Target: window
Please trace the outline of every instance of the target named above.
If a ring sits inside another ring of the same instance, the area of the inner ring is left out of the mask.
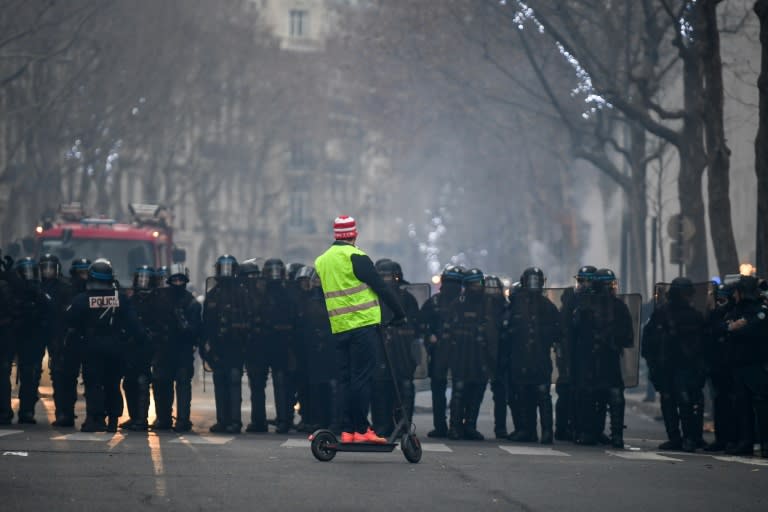
[[[306,37],[308,33],[308,12],[305,10],[290,10],[290,18],[289,33],[291,37]]]
[[[289,226],[300,227],[304,225],[306,220],[306,211],[309,194],[307,189],[303,187],[296,187],[291,192],[290,199],[290,203]]]

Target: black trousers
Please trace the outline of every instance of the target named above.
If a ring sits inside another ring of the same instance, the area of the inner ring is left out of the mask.
[[[370,407],[371,399],[372,378],[376,365],[376,357],[377,343],[381,343],[380,336],[377,326],[369,326],[341,333],[335,334],[336,354],[340,388],[344,398],[342,432],[365,432],[369,425],[367,418]]]

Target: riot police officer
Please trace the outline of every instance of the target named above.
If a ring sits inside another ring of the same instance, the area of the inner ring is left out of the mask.
[[[246,428],[246,432],[267,432],[265,384],[268,373],[268,367],[266,347],[264,341],[262,315],[267,283],[261,278],[261,273],[255,257],[242,262],[238,271],[247,299],[248,330],[245,351],[245,363],[250,391],[251,407],[251,416],[250,421]]]
[[[386,305],[382,305],[382,325],[386,326],[383,331],[383,343],[377,347],[377,362],[373,377],[373,389],[371,406],[373,429],[380,436],[389,438],[395,427],[395,422],[401,419],[392,414],[397,408],[395,387],[397,385],[404,410],[398,410],[396,414],[403,415],[411,422],[415,398],[415,391],[413,379],[415,370],[419,363],[420,349],[416,334],[415,324],[419,309],[416,299],[410,292],[401,288],[402,281],[402,268],[397,262],[390,260],[378,265],[377,270],[383,281],[398,298],[406,314],[406,321],[398,325],[386,325],[396,316]]]
[[[191,418],[192,381],[194,370],[194,351],[198,345],[202,327],[200,306],[193,294],[186,289],[189,279],[189,271],[180,263],[173,263],[169,269],[166,283],[167,287],[157,292],[164,307],[159,309],[161,323],[167,327],[162,336],[162,340],[156,344],[155,356],[153,360],[152,378],[157,417],[152,429],[159,430],[170,428],[177,432],[187,432],[192,428]],[[172,407],[175,389],[176,413],[175,422],[171,427]]]
[[[158,309],[163,306],[158,299],[153,287],[154,269],[147,265],[142,265],[134,270],[130,300],[139,320],[151,342],[145,345],[132,344],[133,350],[126,354],[123,359],[124,366],[122,386],[129,415],[129,419],[119,426],[124,429],[138,431],[146,431],[148,427],[148,415],[150,399],[151,367],[153,352],[153,342],[157,340],[161,328],[158,319]]]
[[[92,262],[86,258],[79,258],[72,261],[69,269],[70,283],[73,293],[76,294],[85,291],[86,285],[88,278],[88,270]]]
[[[571,329],[571,322],[573,318],[573,310],[577,303],[575,296],[588,291],[597,268],[590,265],[585,265],[579,268],[575,277],[576,283],[574,287],[565,289],[562,296],[561,317],[561,323],[563,330],[563,334],[560,338],[560,343],[555,346],[556,354],[555,360],[558,372],[556,387],[557,398],[555,404],[555,430],[554,439],[574,441],[574,402],[573,391],[570,380],[571,371],[570,364],[570,358],[571,348],[568,343],[569,339],[567,334]]]
[[[477,430],[477,420],[486,385],[496,366],[496,358],[498,339],[497,327],[490,314],[484,291],[484,275],[480,269],[472,268],[465,272],[463,278],[463,294],[450,305],[452,360],[450,366],[452,377],[452,389],[448,438],[452,439],[483,440],[484,436]]]
[[[6,425],[12,423],[13,413],[11,405],[11,389],[10,378],[13,355],[13,346],[11,333],[13,296],[10,281],[14,279],[11,276],[13,269],[13,261],[8,255],[0,259],[0,425]]]
[[[33,258],[25,257],[15,263],[16,275],[12,282],[14,302],[12,308],[14,318],[11,329],[15,344],[15,352],[17,356],[17,369],[19,377],[19,400],[18,423],[36,423],[34,416],[35,405],[39,398],[38,391],[46,342],[49,338],[54,315],[53,303],[50,297],[42,291],[39,276],[39,267]]]
[[[267,358],[272,377],[276,415],[276,433],[287,433],[293,425],[294,406],[296,402],[294,377],[296,369],[295,339],[297,332],[298,308],[296,302],[296,294],[285,285],[286,271],[284,263],[278,257],[265,260],[262,273],[266,282],[265,297],[262,308],[263,335],[267,353]]]
[[[648,363],[650,379],[661,397],[661,405],[668,441],[658,447],[664,450],[674,450],[695,451],[701,434],[699,418],[703,413],[704,360],[703,344],[704,322],[702,315],[690,304],[695,292],[693,283],[687,278],[679,277],[672,280],[666,303],[656,307],[643,331],[643,356]]]
[[[734,455],[752,455],[756,422],[761,457],[768,457],[768,343],[768,306],[761,300],[757,277],[743,276],[735,284],[734,299],[735,305],[729,314],[725,317],[729,343],[734,350],[734,373],[736,410],[739,423],[739,442],[725,452]]]
[[[562,332],[560,325],[560,314],[556,307],[543,293],[545,278],[542,270],[537,267],[526,268],[520,278],[521,289],[511,300],[504,317],[502,340],[502,354],[508,361],[510,388],[515,389],[519,400],[520,426],[508,439],[519,442],[535,442],[539,439],[536,432],[536,413],[538,408],[541,425],[541,444],[549,444],[553,443],[553,418],[552,401],[550,393],[552,370],[551,350],[559,343]]]
[[[428,437],[438,438],[447,437],[448,433],[448,428],[446,416],[447,408],[447,399],[446,395],[449,366],[452,359],[452,350],[451,335],[449,327],[450,321],[450,305],[460,297],[465,269],[459,266],[447,266],[441,273],[441,284],[440,291],[431,297],[421,308],[418,319],[419,336],[424,339],[427,352],[433,413],[433,423],[434,429],[428,433]]]
[[[497,367],[491,382],[491,387],[493,399],[494,431],[496,439],[506,439],[508,435],[506,423],[507,408],[510,402],[511,394],[507,383],[508,369],[506,358],[499,357]],[[508,303],[504,293],[504,285],[499,277],[492,275],[486,275],[484,288],[487,300],[490,304],[493,323],[500,323]]]
[[[217,259],[215,265],[215,276],[206,280],[206,294],[203,309],[204,343],[201,356],[213,370],[214,392],[216,408],[216,423],[209,428],[212,433],[240,433],[242,426],[241,412],[242,402],[242,380],[245,348],[248,338],[248,300],[242,284],[237,279],[239,264],[233,256],[226,254]]]
[[[621,356],[623,349],[633,346],[632,318],[627,306],[615,296],[616,276],[610,269],[599,269],[595,274],[589,291],[574,297],[575,303],[569,334],[572,351],[571,380],[576,398],[575,431],[577,444],[593,445],[597,442],[604,426],[605,414],[602,404],[607,403],[610,409],[611,443],[614,448],[623,448],[624,409],[625,403],[623,393],[624,388],[621,370]]]
[[[60,374],[56,367],[59,364],[63,364],[63,347],[66,330],[64,319],[65,312],[71,303],[73,296],[72,287],[62,279],[61,264],[57,256],[50,254],[45,254],[40,259],[38,263],[41,280],[41,289],[53,302],[53,314],[47,342],[47,347],[49,358],[49,367],[52,383],[56,418],[52,425],[59,427],[74,426],[74,418],[71,411],[72,405],[70,386],[66,379],[60,382],[56,379]]]
[[[105,259],[96,259],[89,268],[86,291],[76,295],[67,314],[67,325],[83,343],[84,365],[86,392],[86,419],[81,428],[82,432],[117,431],[117,421],[123,410],[123,403],[120,391],[121,355],[125,350],[126,335],[140,345],[146,342],[143,331],[127,296],[117,289],[111,263]],[[109,421],[105,425],[105,415]]]

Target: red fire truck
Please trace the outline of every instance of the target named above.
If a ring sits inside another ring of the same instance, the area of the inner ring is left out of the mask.
[[[130,222],[123,223],[108,218],[87,216],[79,202],[62,204],[55,218],[45,218],[36,229],[36,253],[40,255],[50,253],[59,256],[65,272],[73,258],[87,258],[91,260],[102,257],[111,260],[116,277],[123,286],[130,286],[135,268],[145,264],[156,268],[185,260],[185,251],[175,247],[173,240],[172,217],[168,209],[160,205],[131,203],[128,207],[132,217]]]

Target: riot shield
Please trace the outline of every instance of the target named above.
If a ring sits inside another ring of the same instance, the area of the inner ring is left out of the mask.
[[[574,289],[570,287],[568,288],[544,288],[543,293],[558,309],[561,313],[561,324],[565,334],[567,327],[567,319],[564,315],[564,309],[568,304],[569,299],[573,297]],[[568,348],[565,344],[564,334],[561,340],[561,345],[557,353],[554,349],[551,354],[553,371],[552,374],[552,383],[556,384],[561,380],[561,370],[568,368],[569,360],[568,356],[569,352]],[[567,373],[563,377],[567,379]]]
[[[411,283],[399,285],[401,289],[406,291],[412,295],[415,299],[420,309],[427,301],[431,295],[431,285],[427,283]],[[417,360],[418,364],[414,372],[414,379],[425,379],[428,375],[428,360],[427,353],[422,340],[419,340],[418,344],[413,345],[414,356]]]
[[[694,308],[707,318],[710,312],[714,309],[716,302],[716,286],[711,282],[693,283],[694,292],[691,303]],[[671,283],[655,283],[654,290],[654,308],[657,309],[668,302],[668,294]]]
[[[431,288],[430,284],[426,283],[411,283],[407,284],[401,284],[400,289],[408,292],[413,295],[417,302],[420,308],[421,308],[426,301],[430,298],[431,294]]]
[[[639,386],[639,372],[642,308],[643,302],[641,294],[620,294],[616,296],[627,306],[632,319],[633,339],[633,343],[632,347],[623,349],[621,360],[622,368],[622,376],[625,388],[631,388]]]
[[[219,363],[234,367],[242,366],[242,355],[250,327],[250,320],[253,312],[248,300],[248,295],[240,282],[234,278],[227,278],[207,277],[205,285],[205,298],[203,304],[203,320],[204,342],[201,347],[201,356],[212,367]]]

